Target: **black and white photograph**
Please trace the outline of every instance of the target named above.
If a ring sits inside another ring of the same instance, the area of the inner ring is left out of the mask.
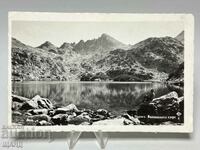
[[[32,13],[15,12],[10,13],[9,24],[9,47],[10,51],[9,60],[9,70],[10,74],[9,81],[9,96],[10,124],[29,127],[48,127],[52,129],[71,130],[69,129],[88,131],[100,129],[110,131],[124,131],[129,132],[133,131],[182,132],[190,132],[192,129],[192,107],[193,95],[192,91],[193,57],[193,23],[192,16],[185,14],[101,14],[45,13]]]

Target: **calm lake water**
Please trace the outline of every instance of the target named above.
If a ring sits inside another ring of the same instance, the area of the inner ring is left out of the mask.
[[[79,108],[97,109],[102,108],[110,110],[115,113],[119,113],[123,111],[135,108],[143,99],[144,95],[152,89],[156,90],[155,91],[156,97],[166,94],[174,90],[178,92],[179,96],[183,96],[183,92],[179,90],[173,88],[161,83],[104,83],[100,82],[96,83],[78,82],[80,83],[61,82],[49,81],[51,82],[35,81],[31,81],[27,82],[13,82],[12,87],[13,92],[17,95],[23,96],[29,98],[33,98],[36,94],[49,99],[55,104],[64,106],[73,103]]]

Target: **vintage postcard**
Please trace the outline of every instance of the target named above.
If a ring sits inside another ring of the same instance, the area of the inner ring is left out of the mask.
[[[89,132],[93,131],[118,132],[192,132],[193,128],[193,65],[194,19],[191,14],[149,14],[75,13],[48,13],[26,12],[9,12],[9,76],[8,81],[9,125],[16,126],[22,126],[24,130],[32,128],[36,130],[47,129],[51,131],[80,131]]]

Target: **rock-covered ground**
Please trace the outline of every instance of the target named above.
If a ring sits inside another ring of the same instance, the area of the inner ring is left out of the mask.
[[[143,102],[136,108],[132,110],[125,110],[122,114],[116,115],[109,111],[104,109],[93,110],[91,109],[80,109],[73,104],[61,107],[58,107],[54,104],[49,99],[40,97],[41,96],[37,95],[31,99],[15,95],[12,95],[12,121],[14,124],[21,125],[42,126],[61,125],[122,125],[157,125],[166,124],[164,125],[171,124],[182,124],[184,119],[183,117],[184,109],[184,97],[178,97],[177,93],[174,91],[160,97],[154,99],[148,103]]]

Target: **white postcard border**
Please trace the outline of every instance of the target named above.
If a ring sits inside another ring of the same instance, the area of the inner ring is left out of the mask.
[[[184,21],[184,30],[185,34],[184,41],[184,124],[175,126],[173,125],[146,125],[124,126],[120,126],[116,125],[112,126],[108,125],[78,125],[56,126],[23,126],[23,130],[19,128],[19,131],[45,131],[59,132],[64,131],[78,131],[91,132],[100,130],[106,132],[164,132],[189,133],[193,132],[193,77],[194,55],[194,18],[192,14],[142,14],[108,13],[58,13],[36,12],[9,12],[8,17],[9,15],[8,22],[9,27],[8,36],[8,97],[8,125],[12,127],[11,108],[11,100],[12,102],[11,94],[12,90],[11,75],[11,27],[12,21],[45,21],[68,22],[72,21],[83,22],[91,21],[96,22],[111,22],[109,21],[116,22],[153,21]]]

